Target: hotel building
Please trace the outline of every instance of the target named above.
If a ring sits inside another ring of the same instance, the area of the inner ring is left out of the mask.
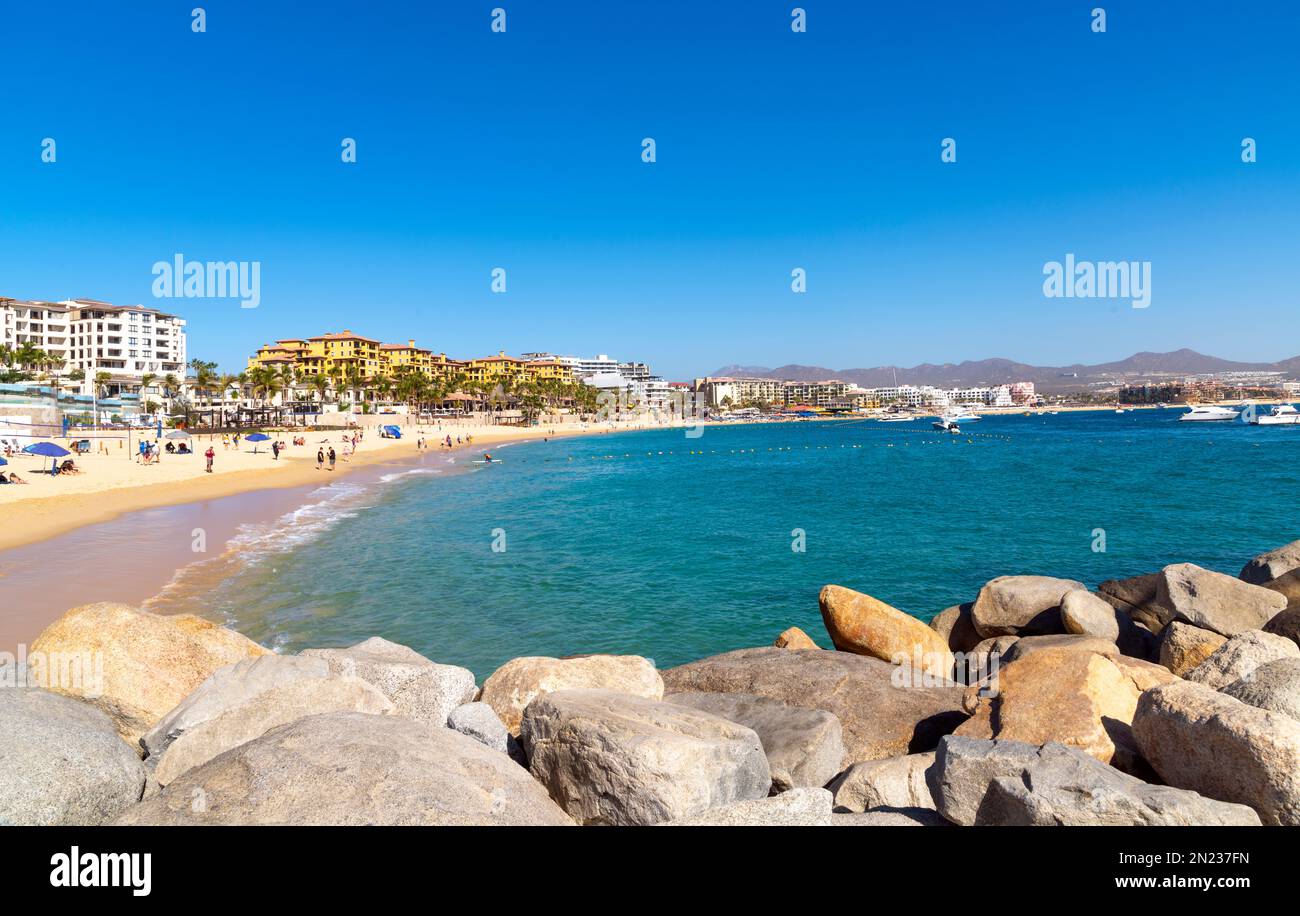
[[[431,378],[461,376],[469,383],[495,384],[507,381],[570,381],[575,378],[571,366],[556,358],[519,358],[508,356],[502,351],[495,355],[465,360],[457,360],[418,346],[412,338],[404,344],[386,343],[346,330],[302,339],[284,339],[263,346],[248,360],[248,368],[267,367],[292,367],[302,379],[323,375],[331,378],[354,371],[364,380],[397,374],[407,367]]]
[[[85,374],[80,383],[66,383],[64,387],[90,396],[98,373],[108,373],[109,381],[103,387],[115,395],[139,393],[145,375],[175,375],[182,383],[187,361],[185,319],[140,305],[118,306],[96,300],[82,299],[48,302],[0,298],[0,343],[16,351],[27,343],[48,353],[55,364],[51,371],[62,377],[77,369]]]

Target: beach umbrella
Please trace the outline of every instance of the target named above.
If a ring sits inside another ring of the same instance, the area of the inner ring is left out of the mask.
[[[8,465],[8,461],[4,457],[0,457],[0,466]]]
[[[71,454],[69,451],[54,443],[50,442],[39,442],[23,447],[25,453],[56,459]],[[52,460],[52,470],[55,463]]]
[[[255,432],[244,437],[246,441],[251,441],[255,443],[259,443],[263,441],[267,441],[272,437],[260,432]],[[257,454],[258,450],[255,444],[254,454]]]
[[[165,438],[175,440],[192,438],[191,434],[187,431],[178,429],[168,432],[165,436]]]

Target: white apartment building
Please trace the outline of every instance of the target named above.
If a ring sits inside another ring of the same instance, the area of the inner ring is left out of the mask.
[[[637,362],[620,362],[603,353],[591,359],[537,352],[521,354],[525,361],[554,361],[569,368],[574,378],[594,387],[604,390],[621,390],[628,401],[650,410],[664,411],[668,409],[670,386],[663,378],[653,375],[648,364]]]
[[[146,373],[161,377],[171,374],[183,382],[187,360],[185,319],[142,306],[117,306],[96,300],[82,299],[48,302],[0,298],[0,343],[17,350],[27,341],[61,363],[54,371],[63,376],[80,369],[85,376],[76,393],[90,394],[97,373],[109,373],[108,391],[113,394],[138,392]]]
[[[608,372],[591,375],[583,379],[584,383],[599,390],[619,393],[622,398],[622,403],[632,409],[667,412],[670,399],[670,385],[662,379],[653,377],[645,379],[629,378],[617,372]]]

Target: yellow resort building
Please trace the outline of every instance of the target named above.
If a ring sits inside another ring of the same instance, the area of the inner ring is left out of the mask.
[[[467,383],[486,384],[527,381],[574,381],[574,374],[570,365],[554,359],[527,360],[508,356],[502,351],[495,355],[463,361],[417,346],[413,339],[404,344],[386,343],[345,330],[302,339],[286,339],[263,345],[248,361],[248,369],[292,367],[302,380],[319,375],[332,377],[355,370],[363,378],[391,377],[413,370],[432,378],[462,376]]]

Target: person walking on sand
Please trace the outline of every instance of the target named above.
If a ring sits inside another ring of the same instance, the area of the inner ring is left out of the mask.
[[[273,460],[278,460],[278,456],[281,449],[279,441],[275,441],[272,445]]]
[[[336,459],[336,454],[334,448],[331,446],[328,453],[329,466],[329,470],[332,471],[335,469]]]
[[[317,459],[317,470],[322,469],[324,463],[325,457],[323,450],[318,448]]]
[[[212,473],[215,454],[214,448],[210,445],[205,452],[206,464],[206,473]]]

